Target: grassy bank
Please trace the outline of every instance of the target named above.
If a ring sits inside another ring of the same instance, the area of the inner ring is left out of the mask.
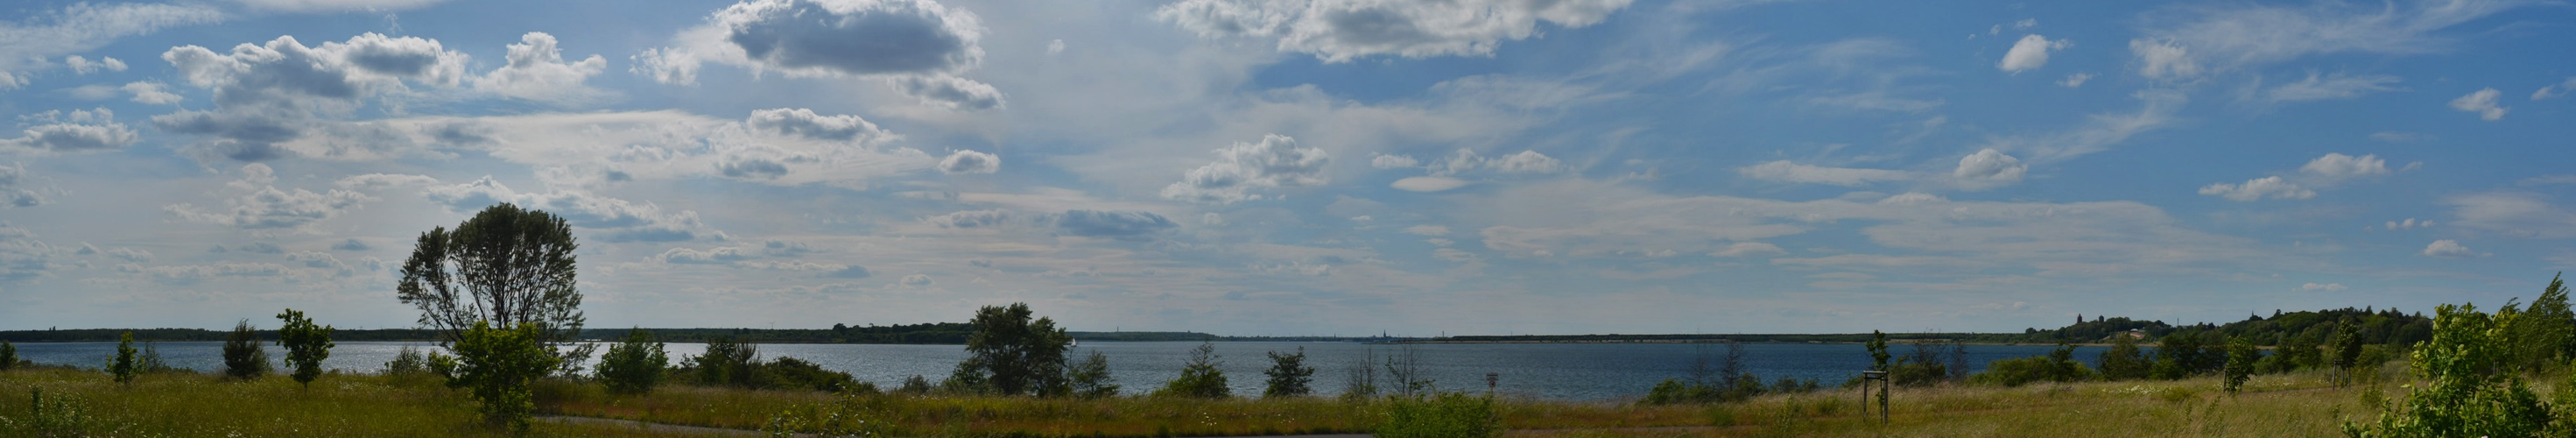
[[[2240,396],[2221,395],[2215,378],[2160,382],[2101,382],[2004,387],[1974,386],[1898,389],[1889,423],[1862,416],[1856,390],[1762,397],[1734,404],[1668,406],[1505,399],[1498,407],[1502,425],[1518,436],[2035,436],[2099,434],[2307,436],[2338,435],[2341,421],[2374,418],[2369,385],[2335,389],[2320,372],[2257,376]],[[552,383],[537,388],[541,412],[738,429],[760,429],[784,413],[853,415],[914,436],[1071,436],[1252,435],[1304,433],[1366,433],[1387,412],[1385,402],[1355,403],[1326,398],[1201,400],[1134,398],[1087,400],[892,395],[843,396],[803,391],[767,391],[673,386],[642,396],[611,395],[594,384]],[[60,368],[0,371],[0,436],[36,436],[28,389],[40,387],[49,398],[71,400],[81,413],[69,422],[96,436],[487,436],[498,431],[478,425],[471,400],[430,380],[363,375],[327,375],[307,390],[280,376],[244,383],[189,373],[147,375],[129,387],[120,387],[101,372]],[[536,434],[556,436],[639,436],[653,433],[622,426],[539,423]],[[2398,364],[2391,364],[2378,388],[2388,398],[2400,397]]]

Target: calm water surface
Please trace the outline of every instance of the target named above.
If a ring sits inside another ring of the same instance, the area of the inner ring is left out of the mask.
[[[1270,363],[1263,352],[1306,350],[1308,365],[1317,369],[1313,386],[1320,393],[1338,393],[1344,385],[1346,366],[1379,362],[1408,347],[1418,354],[1423,369],[1442,389],[1484,390],[1486,373],[1499,373],[1497,390],[1505,394],[1567,400],[1607,400],[1638,396],[1663,379],[1681,377],[1700,354],[1722,355],[1724,347],[1710,344],[1450,344],[1378,345],[1332,342],[1215,342],[1234,393],[1258,395],[1262,389],[1262,372]],[[763,357],[797,357],[890,389],[915,374],[937,382],[967,355],[959,345],[765,344],[758,346]],[[1768,382],[1784,377],[1818,380],[1827,385],[1839,384],[1870,364],[1864,346],[1857,344],[1745,344],[1747,368]],[[1195,342],[1088,342],[1073,349],[1076,361],[1096,350],[1108,355],[1113,375],[1129,394],[1144,393],[1177,376]],[[113,355],[115,343],[17,343],[22,356],[39,363],[97,368]],[[404,346],[435,349],[431,344],[392,342],[340,342],[323,365],[342,371],[376,371]],[[221,369],[221,342],[161,342],[156,345],[163,357],[176,366],[215,373]],[[1967,360],[1976,371],[1997,359],[2043,355],[2055,347],[1971,345]],[[670,344],[667,348],[674,361],[703,352],[704,344]],[[2079,346],[2075,356],[2090,365],[2104,348]],[[271,358],[283,357],[283,349],[270,345]],[[1904,355],[1910,346],[1892,345],[1893,353]]]

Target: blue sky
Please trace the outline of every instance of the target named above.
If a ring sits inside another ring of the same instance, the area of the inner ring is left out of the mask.
[[[559,213],[575,226],[587,313],[593,327],[801,327],[960,321],[977,306],[1024,301],[1076,330],[1191,330],[1244,335],[1946,331],[2014,331],[2098,313],[2192,323],[2284,310],[2502,301],[2535,295],[2553,272],[2576,267],[2576,44],[2576,10],[2563,3],[2518,1],[2105,3],[1218,0],[1163,2],[239,0],[163,3],[21,1],[0,11],[0,108],[15,124],[0,145],[0,329],[160,326],[217,328],[292,306],[339,327],[407,327],[415,315],[391,293],[413,236],[503,201]]]

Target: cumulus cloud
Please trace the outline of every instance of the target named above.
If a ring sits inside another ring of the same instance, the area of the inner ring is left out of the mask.
[[[51,189],[40,190],[36,185],[35,178],[29,175],[22,163],[13,163],[7,166],[0,166],[0,207],[32,207],[50,202],[43,192]]]
[[[2311,73],[2303,80],[2274,87],[2260,91],[2259,100],[2270,103],[2356,98],[2370,93],[2402,90],[2388,85],[2402,81],[2398,77],[2386,75],[2369,75],[2351,76],[2339,73],[2327,76]]]
[[[2305,283],[2297,289],[2301,291],[2342,291],[2347,289],[2345,286],[2338,283],[2312,283]]]
[[[86,52],[128,36],[150,33],[164,28],[221,21],[225,14],[213,6],[188,3],[123,3],[103,4],[75,3],[60,9],[32,10],[25,6],[12,10],[14,22],[0,23],[0,33],[9,43],[0,45],[0,89],[14,89],[25,85],[31,72],[52,65],[47,60],[70,54]],[[81,61],[92,68],[112,68],[104,58],[98,62]]]
[[[1508,0],[1476,0],[1429,2],[1361,0],[1188,0],[1163,6],[1153,16],[1206,38],[1277,38],[1277,49],[1284,52],[1309,53],[1330,64],[1376,55],[1390,55],[1413,58],[1440,56],[1490,56],[1502,41],[1526,39],[1540,34],[1540,22],[1571,29],[1594,25],[1631,2],[1627,0],[1580,0],[1535,2]]]
[[[2018,183],[2023,179],[2028,167],[2017,159],[1994,149],[1983,149],[1976,153],[1963,157],[1952,174],[1963,186],[1975,188],[1992,187]]]
[[[2576,238],[2576,211],[2558,206],[2538,194],[2508,191],[2499,191],[2456,196],[2446,199],[2442,202],[2453,207],[2456,219],[2450,221],[2450,225],[2491,231],[2514,237],[2552,239]]]
[[[1778,160],[1737,169],[1738,173],[1749,178],[1777,182],[1847,186],[1856,186],[1880,182],[1910,180],[1915,176],[1905,171],[1874,169],[1828,167],[1800,164],[1785,160]]]
[[[2070,74],[2055,84],[2069,88],[2077,88],[2096,76],[2090,73],[2079,73]]]
[[[403,95],[410,90],[406,83],[453,87],[466,77],[467,55],[446,50],[436,40],[365,33],[343,42],[327,42],[317,47],[307,47],[290,36],[282,36],[263,44],[241,44],[225,54],[194,45],[171,48],[162,55],[193,86],[213,90],[215,110],[185,110],[152,118],[155,125],[168,132],[206,136],[207,140],[190,146],[184,151],[202,160],[225,159],[260,162],[287,154],[276,145],[305,136],[308,131],[332,128],[319,120],[348,115],[366,98]],[[338,127],[346,131],[364,127]]]
[[[2140,75],[2152,79],[2163,79],[2186,78],[2196,76],[2200,73],[2200,67],[2189,55],[2188,50],[2169,40],[2132,39],[2129,47],[2138,59]]]
[[[2445,239],[2433,241],[2418,254],[2428,257],[2441,258],[2463,258],[2478,257],[2482,255],[2459,243],[2455,240]]]
[[[2062,39],[2052,41],[2039,34],[2025,35],[2011,47],[1997,66],[2002,71],[2017,74],[2023,71],[2041,68],[2048,62],[2051,51],[2071,47],[2072,41]]]
[[[464,184],[431,186],[422,191],[431,202],[443,205],[455,212],[470,213],[495,204],[506,203],[547,211],[562,217],[572,226],[599,230],[603,240],[614,242],[631,241],[678,241],[699,239],[726,240],[724,233],[706,228],[695,211],[668,212],[653,203],[637,203],[576,190],[563,190],[541,193],[520,193],[488,177]]]
[[[989,228],[1006,224],[1013,215],[1010,211],[997,209],[985,210],[961,211],[922,219],[923,221],[934,224],[943,228]]]
[[[2457,98],[2448,103],[2451,108],[2461,111],[2475,113],[2483,120],[2490,121],[2501,120],[2511,108],[2499,106],[2497,102],[2501,92],[2493,88],[2485,88]]]
[[[2204,195],[2220,196],[2231,201],[2250,202],[2265,198],[2282,199],[2313,199],[2317,192],[2286,181],[2280,177],[2275,176],[2249,180],[2242,184],[2215,183],[2202,187],[2197,193]]]
[[[1163,198],[1205,203],[1228,204],[1243,201],[1263,199],[1264,195],[1252,192],[1258,189],[1322,185],[1327,180],[1323,173],[1330,159],[1323,150],[1315,148],[1299,148],[1294,138],[1270,133],[1257,143],[1238,142],[1233,145],[1216,151],[1220,157],[1217,161],[1186,172],[1181,180],[1166,187],[1160,192]]]
[[[805,108],[779,108],[753,111],[744,123],[753,130],[786,136],[794,136],[817,140],[871,144],[898,139],[899,137],[856,115],[822,115]]]
[[[166,91],[166,85],[158,82],[133,82],[122,86],[121,90],[131,94],[133,102],[156,105],[174,105],[185,99],[181,96]]]
[[[2565,96],[2572,90],[2576,90],[2576,77],[2569,77],[2561,83],[2545,86],[2537,90],[2529,96],[2529,99],[2535,101]]]
[[[397,187],[420,186],[425,186],[438,183],[437,179],[422,175],[372,173],[344,177],[335,181],[334,185],[344,189],[354,189],[373,190]]]
[[[50,153],[75,153],[120,149],[137,142],[139,137],[134,130],[121,123],[115,122],[113,112],[104,107],[91,110],[76,110],[66,113],[59,111],[47,111],[28,118],[37,122],[34,126],[24,129],[21,138],[0,139],[0,150],[11,148]]]
[[[1068,235],[1088,237],[1137,238],[1177,227],[1176,223],[1161,215],[1142,211],[1115,211],[1069,210],[1059,215],[1051,215],[1050,219],[1060,231]]]
[[[231,182],[227,186],[246,193],[225,200],[225,208],[202,209],[190,203],[182,203],[165,206],[165,211],[183,219],[250,230],[302,229],[308,225],[342,215],[373,198],[358,192],[336,189],[318,193],[303,189],[281,190],[274,186],[274,172],[264,164],[252,163],[241,168],[243,179]]]
[[[933,282],[933,278],[925,274],[914,274],[903,277],[900,281],[901,286],[916,288],[930,286]]]
[[[2299,169],[2301,173],[2332,180],[2390,175],[2391,171],[2386,166],[2385,161],[2369,154],[2358,157],[2349,156],[2338,153],[2329,153],[2307,163]]]
[[[938,168],[941,173],[948,174],[988,174],[997,172],[1000,166],[1000,160],[997,155],[962,149],[953,152],[939,163]]]
[[[1425,176],[1421,177],[1408,177],[1390,183],[1390,187],[1402,190],[1417,192],[1440,192],[1454,189],[1468,185],[1467,181],[1454,178],[1437,176]]]
[[[577,62],[568,63],[564,61],[555,36],[542,32],[530,32],[522,36],[521,43],[506,46],[508,64],[474,79],[474,87],[478,90],[514,98],[547,102],[568,103],[598,98],[604,93],[584,85],[584,81],[606,69],[605,59],[595,54]]]
[[[86,75],[103,71],[125,71],[128,67],[124,62],[115,58],[102,56],[100,60],[93,61],[78,55],[65,57],[64,63],[78,75]]]
[[[2383,229],[2392,231],[2419,228],[2428,228],[2436,225],[2436,221],[2426,220],[2419,221],[2415,218],[2408,218],[2401,221],[2389,221],[2384,225]]]
[[[984,53],[979,44],[983,29],[975,14],[927,0],[748,0],[711,14],[706,26],[681,32],[677,47],[650,48],[632,57],[637,64],[629,70],[667,84],[693,84],[699,63],[716,62],[745,66],[757,72],[777,71],[792,77],[851,77],[884,79],[893,90],[935,106],[961,110],[983,110],[1003,107],[1005,98],[995,87],[960,76],[979,66]]]

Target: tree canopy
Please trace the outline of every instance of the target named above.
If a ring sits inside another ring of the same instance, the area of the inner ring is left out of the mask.
[[[483,210],[451,230],[442,226],[422,234],[403,266],[397,292],[401,302],[420,308],[419,324],[441,332],[442,343],[454,344],[479,320],[504,329],[530,323],[537,328],[537,340],[550,348],[567,344],[579,334],[586,320],[580,309],[583,297],[576,287],[576,243],[565,220],[553,214],[500,203]],[[588,356],[589,346],[554,353],[566,363],[579,363]]]

